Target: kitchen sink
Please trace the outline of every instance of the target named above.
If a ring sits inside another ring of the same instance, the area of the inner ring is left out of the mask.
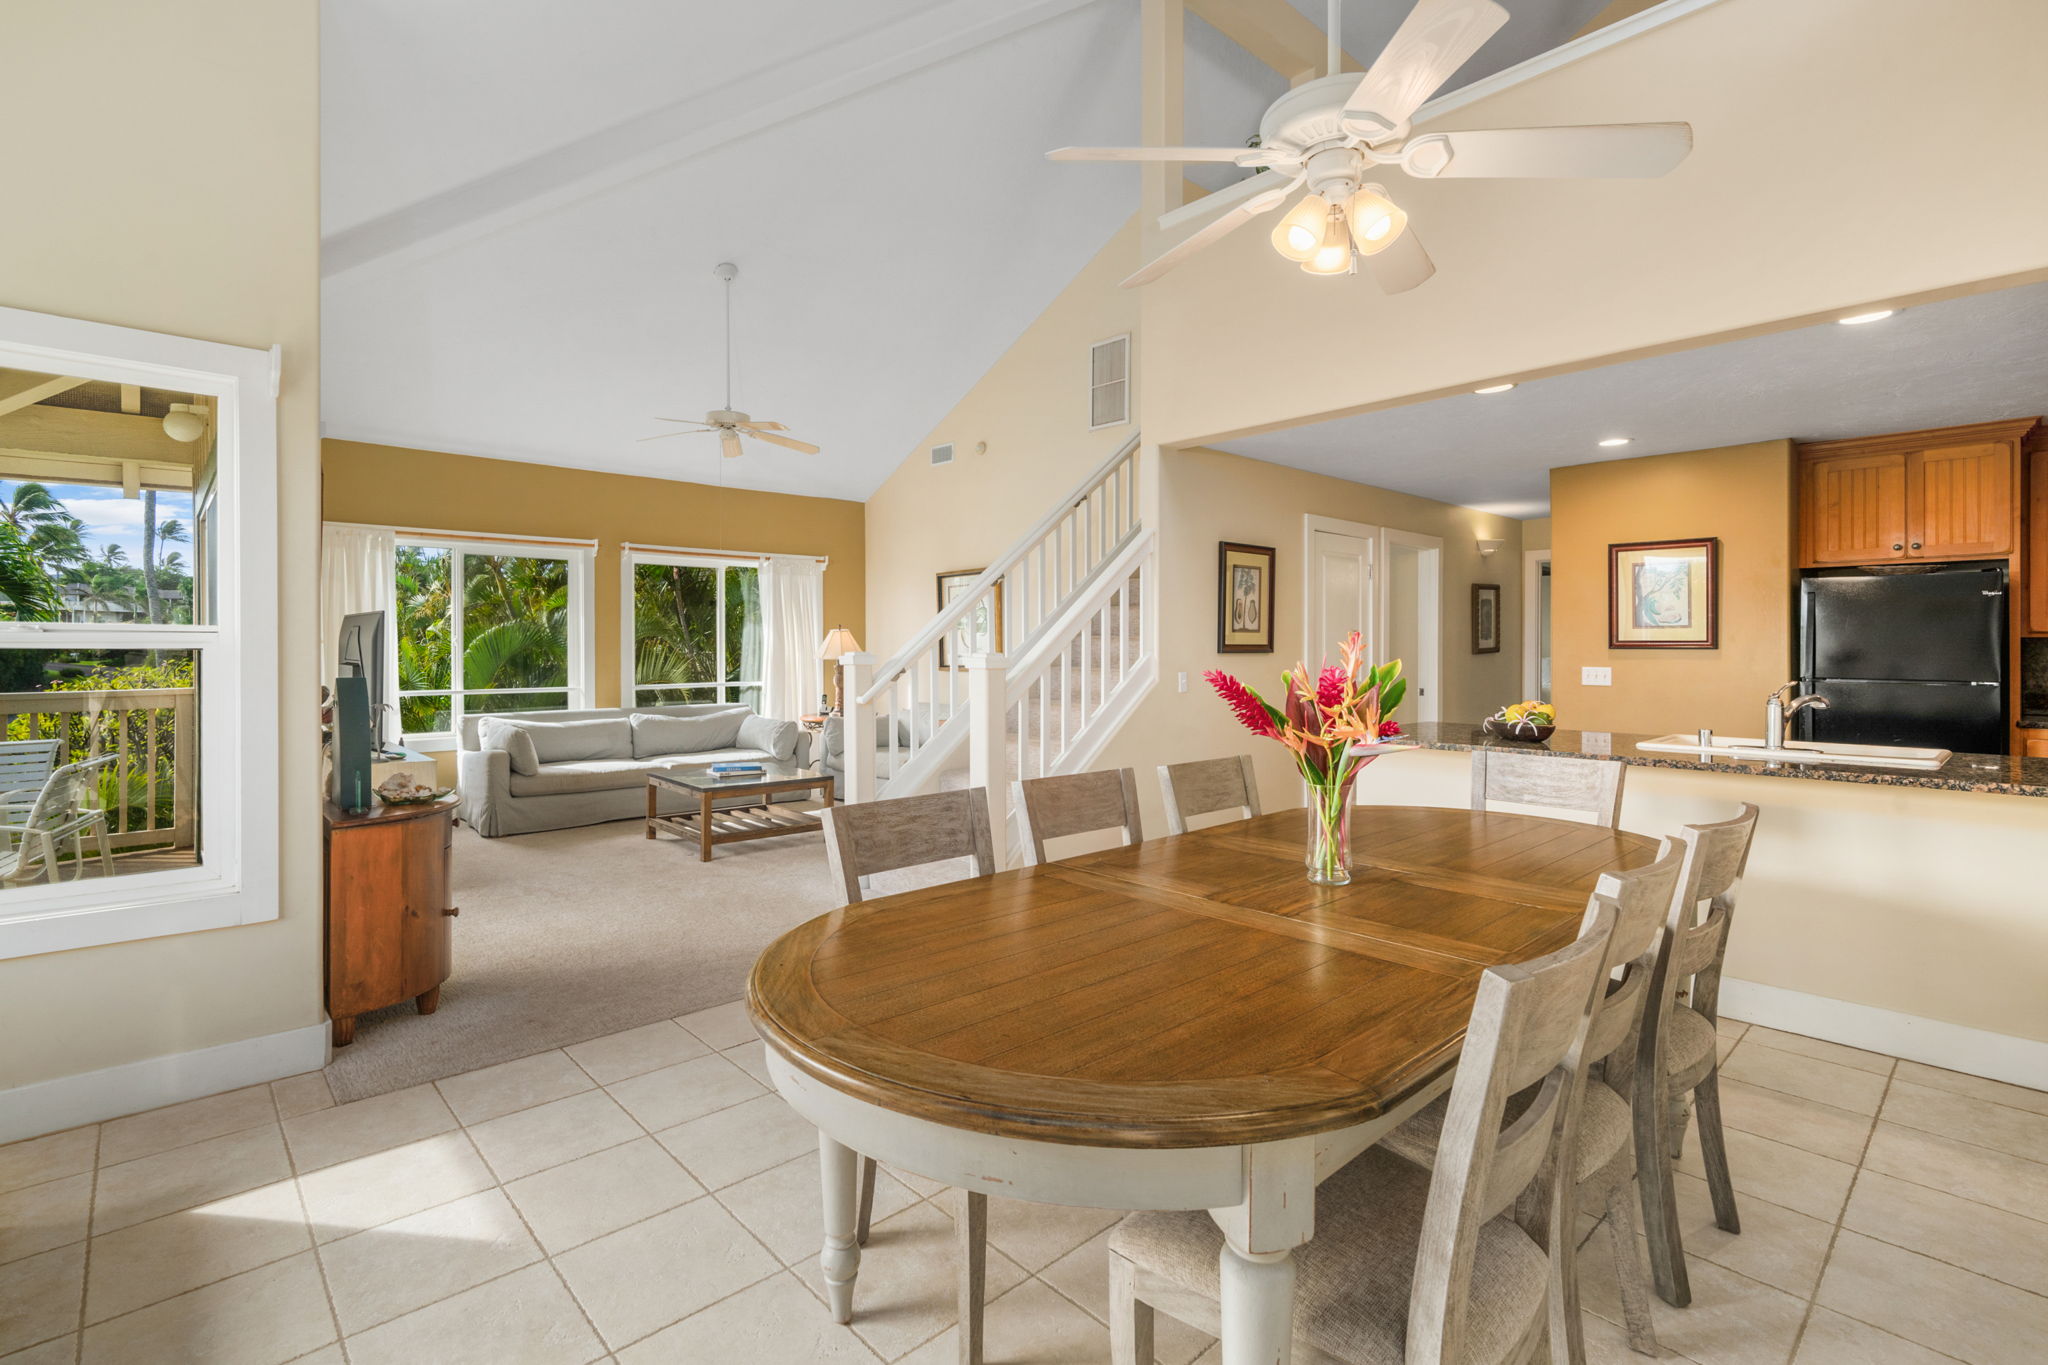
[[[1637,743],[1638,750],[1693,755],[1700,758],[1725,757],[1755,762],[1792,762],[1899,768],[1936,769],[1948,762],[1953,753],[1945,749],[1792,741],[1782,748],[1771,748],[1758,738],[1714,736],[1710,744],[1702,746],[1697,735],[1671,734]]]

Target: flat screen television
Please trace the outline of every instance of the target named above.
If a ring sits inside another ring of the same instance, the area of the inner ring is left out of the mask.
[[[338,662],[339,675],[361,677],[366,680],[369,700],[369,743],[373,756],[385,751],[382,736],[383,721],[379,704],[385,696],[385,659],[384,636],[386,612],[372,611],[348,615],[342,625],[339,639]]]

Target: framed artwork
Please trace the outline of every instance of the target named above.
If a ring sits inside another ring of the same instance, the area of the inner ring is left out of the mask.
[[[1273,548],[1219,541],[1217,648],[1219,653],[1270,653],[1274,651],[1273,617],[1275,552]]]
[[[1718,631],[1718,539],[1706,539],[1610,544],[1609,603],[1609,648],[1716,648]]]
[[[1001,651],[1003,635],[1003,585],[998,581],[993,592],[957,623],[939,642],[938,667],[943,668],[958,667],[960,658]],[[942,611],[949,606],[980,577],[984,568],[937,573],[937,606]]]
[[[1501,585],[1474,583],[1472,587],[1472,653],[1477,654],[1499,653],[1501,648]]]

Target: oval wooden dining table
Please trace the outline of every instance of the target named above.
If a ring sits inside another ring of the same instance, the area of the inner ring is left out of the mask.
[[[1355,813],[1353,882],[1340,888],[1310,885],[1303,868],[1307,813],[1299,809],[868,901],[815,918],[782,936],[759,957],[749,980],[748,1003],[780,1094],[819,1129],[825,1233],[821,1261],[834,1319],[850,1322],[860,1250],[855,1241],[859,1153],[955,1187],[1041,1202],[1125,1210],[1207,1210],[1222,1230],[1221,1314],[1225,1365],[1267,1365],[1288,1358],[1294,1283],[1292,1250],[1314,1235],[1315,1186],[1448,1086],[1482,968],[1541,955],[1570,941],[1599,874],[1653,861],[1655,842],[1638,835],[1530,815],[1366,806]]]

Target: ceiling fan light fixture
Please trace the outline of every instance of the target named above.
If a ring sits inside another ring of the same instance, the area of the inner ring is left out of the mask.
[[[1306,273],[1322,276],[1330,276],[1350,273],[1355,269],[1352,251],[1352,242],[1343,211],[1337,204],[1329,204],[1327,210],[1323,235],[1320,243],[1309,259],[1302,263],[1301,268]]]
[[[1271,238],[1272,246],[1282,257],[1304,264],[1311,260],[1322,246],[1325,238],[1329,205],[1320,195],[1309,193],[1275,225]]]
[[[1407,214],[1388,197],[1381,185],[1365,184],[1351,197],[1345,208],[1352,237],[1360,254],[1368,256],[1374,255],[1392,245],[1404,231],[1407,223]]]

